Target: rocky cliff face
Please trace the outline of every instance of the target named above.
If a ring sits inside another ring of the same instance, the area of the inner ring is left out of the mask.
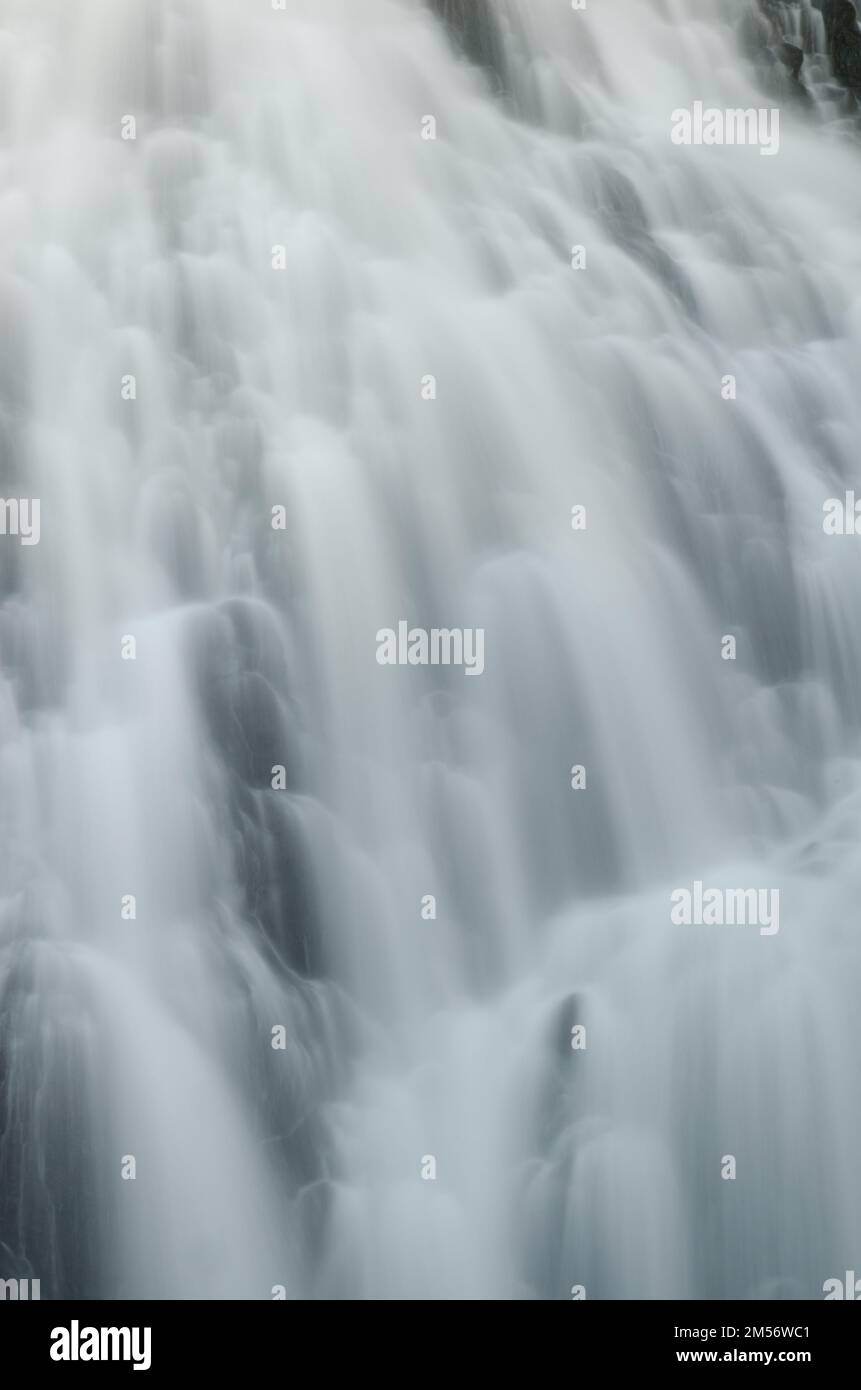
[[[741,34],[743,45],[770,86],[808,101],[815,98],[819,104],[834,106],[843,114],[857,111],[861,85],[861,29],[854,0],[781,0],[751,0],[751,7],[742,21]]]

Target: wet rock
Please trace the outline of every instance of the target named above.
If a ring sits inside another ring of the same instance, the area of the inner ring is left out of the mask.
[[[634,186],[626,176],[606,164],[598,166],[597,210],[607,232],[621,249],[651,272],[675,297],[687,313],[696,318],[697,307],[693,291],[682,269],[658,243],[653,236],[644,207]]]
[[[217,612],[198,613],[188,627],[189,657],[194,684],[212,744],[223,764],[249,788],[270,789],[274,766],[292,767],[293,761],[288,744],[287,704],[282,693],[284,685],[276,638],[269,645],[263,640],[270,629],[265,608],[234,600]]]
[[[827,35],[830,41],[835,33],[844,30],[853,28],[857,22],[857,16],[853,0],[823,0],[819,7],[823,15]]]
[[[861,32],[858,25],[858,14],[853,0],[822,0],[820,7],[825,24],[834,75],[852,89],[861,89]]]
[[[793,79],[799,80],[800,74],[804,59],[804,51],[791,43],[781,42],[777,47],[777,54],[780,60],[789,70]]]
[[[509,86],[506,67],[503,41],[497,18],[487,0],[430,0],[430,8],[446,25],[455,42],[469,60],[485,70],[499,90],[505,92]]]
[[[835,32],[832,42],[832,61],[835,75],[855,90],[861,88],[861,33],[857,29],[842,29]]]

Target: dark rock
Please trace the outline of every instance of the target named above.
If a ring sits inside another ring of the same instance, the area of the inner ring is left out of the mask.
[[[777,47],[777,53],[780,60],[790,71],[792,77],[798,81],[804,58],[804,51],[791,43],[781,42]]]
[[[861,88],[861,33],[855,27],[836,30],[832,39],[832,62],[835,75],[852,88]]]
[[[485,70],[499,91],[506,92],[509,87],[503,40],[496,14],[487,0],[430,0],[430,8],[446,25],[455,42],[469,60]]]
[[[830,42],[835,33],[854,28],[857,23],[857,14],[852,0],[822,0],[820,7],[826,27],[826,32]]]
[[[802,23],[801,46],[790,42],[785,37],[787,32],[794,32],[784,0],[758,0],[758,5],[746,11],[739,26],[739,37],[741,45],[756,66],[759,78],[776,100],[787,99],[809,103],[811,98],[801,75],[805,52],[811,48],[809,25]],[[789,70],[789,83],[785,76]]]
[[[696,301],[691,287],[681,267],[656,241],[649,225],[645,209],[634,186],[626,176],[608,165],[600,164],[598,168],[597,210],[607,232],[621,249],[656,276],[676,298],[687,313],[695,318],[697,313]]]
[[[857,92],[861,88],[861,32],[858,25],[858,14],[853,0],[813,0],[823,15],[834,76]]]

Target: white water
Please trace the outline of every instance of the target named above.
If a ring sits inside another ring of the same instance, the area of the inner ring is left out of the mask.
[[[732,31],[744,0],[591,0],[583,13],[557,0],[500,0],[507,93],[456,53],[438,17],[414,0],[186,0],[5,0],[0,3],[0,455],[3,495],[41,498],[41,543],[2,538],[2,912],[0,937],[0,1273],[41,1277],[43,1296],[271,1297],[472,1298],[662,1297],[812,1297],[861,1258],[857,898],[861,889],[860,540],[823,535],[822,501],[860,483],[861,275],[859,152],[841,122],[782,103],[780,154],[670,144],[673,108],[766,106]],[[375,633],[398,622],[486,629],[486,673],[377,666]],[[780,889],[780,932],[670,924],[669,892],[694,881]],[[587,766],[588,790],[570,790],[571,764]],[[568,1046],[573,1024],[587,1025],[586,1052]],[[587,506],[587,531],[570,530],[573,504]],[[288,791],[269,789],[274,764],[287,767]],[[587,271],[570,269],[573,244],[587,246]],[[738,400],[720,398],[724,374],[738,376]],[[738,636],[738,660],[719,657],[726,633]],[[120,918],[122,895],[137,896],[136,921]],[[437,920],[421,919],[422,895],[437,896]],[[438,120],[437,141],[419,138],[425,114]]]

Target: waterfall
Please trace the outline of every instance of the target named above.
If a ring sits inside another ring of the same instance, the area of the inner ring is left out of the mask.
[[[771,0],[318,0],[0,0],[0,475],[8,525],[0,540],[0,1277],[40,1278],[43,1298],[454,1299],[812,1298],[861,1258],[861,1084],[856,1056],[861,873],[861,540],[826,527],[828,501],[861,491],[861,190],[855,97],[834,74],[820,6]],[[698,104],[719,110],[780,110],[780,149],[673,143],[672,114]],[[673,894],[698,886],[779,894],[779,927],[674,921]],[[482,633],[484,665],[380,662],[380,632]],[[38,499],[38,535],[14,534],[9,500]],[[781,42],[805,52],[795,81]]]

